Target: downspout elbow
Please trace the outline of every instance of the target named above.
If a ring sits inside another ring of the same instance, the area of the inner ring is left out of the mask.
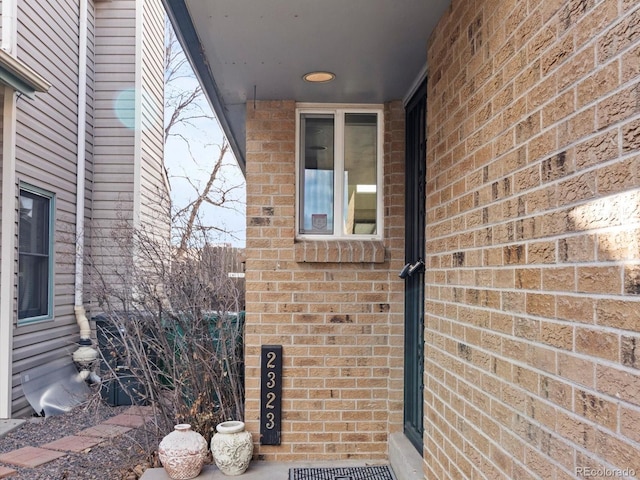
[[[89,321],[86,315],[86,309],[81,305],[74,307],[76,321],[79,327],[81,340],[91,339],[91,330]]]
[[[90,370],[99,355],[98,351],[92,347],[93,343],[91,339],[91,330],[88,318],[86,316],[84,307],[80,306],[77,306],[73,309],[75,310],[76,320],[80,330],[80,338],[79,347],[73,354],[73,360],[79,368],[81,375],[85,372],[83,379],[87,379],[90,374]]]

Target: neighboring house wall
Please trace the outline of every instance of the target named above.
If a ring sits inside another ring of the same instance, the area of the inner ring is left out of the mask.
[[[346,240],[342,241],[295,242],[295,101],[258,101],[247,106],[247,187],[246,332],[246,424],[258,442],[260,407],[260,346],[267,344],[283,344],[282,444],[278,446],[256,446],[257,454],[268,459],[348,458],[379,459],[386,457],[388,432],[402,429],[402,374],[403,282],[397,275],[404,262],[404,192],[404,111],[398,102],[385,106],[384,177],[385,200],[384,237],[383,242]],[[337,262],[341,251],[343,262]]]
[[[441,20],[429,46],[428,121],[428,187],[425,418],[425,465],[427,478],[575,478],[583,467],[631,469],[640,474],[638,423],[640,419],[640,296],[640,213],[640,108],[640,4],[636,1],[475,1],[454,0],[448,13]]]
[[[142,12],[142,46],[139,70],[142,95],[141,102],[141,129],[140,202],[140,223],[159,232],[167,239],[169,234],[169,184],[163,160],[164,132],[164,97],[165,13],[161,2],[145,0]]]
[[[24,371],[70,355],[75,348],[78,332],[73,310],[75,247],[75,224],[77,141],[78,27],[79,7],[77,1],[67,3],[63,10],[57,2],[18,2],[18,57],[50,82],[52,86],[48,93],[31,100],[24,98],[17,99],[16,154],[16,174],[15,195],[18,196],[18,182],[23,182],[55,194],[55,232],[54,251],[56,262],[54,269],[53,319],[21,326],[14,320],[12,402],[12,410],[16,416],[27,414],[31,409],[22,393],[20,374]]]
[[[88,3],[87,86],[86,111],[85,176],[85,254],[106,263],[121,253],[115,246],[113,236],[103,234],[123,219],[132,222],[136,210],[139,218],[144,205],[150,204],[142,221],[152,225],[165,239],[169,236],[168,209],[150,198],[152,190],[167,199],[168,188],[162,164],[163,145],[162,122],[164,19],[160,4],[157,0],[97,2]],[[74,296],[76,237],[76,203],[78,111],[79,0],[73,0],[63,4],[50,0],[42,2],[18,2],[17,57],[52,84],[47,93],[37,94],[35,101],[22,96],[17,100],[16,149],[16,178],[12,185],[17,205],[20,181],[52,194],[55,199],[53,290],[53,318],[19,325],[14,306],[12,365],[2,364],[0,368],[11,368],[12,386],[11,415],[16,416],[30,415],[32,410],[22,392],[20,375],[27,370],[63,358],[70,358],[77,345],[79,332],[74,313]],[[17,305],[18,252],[18,217],[16,212],[14,276],[13,303]],[[143,95],[132,94],[142,86],[150,91],[143,110]],[[84,305],[90,305],[90,293],[88,281]],[[136,128],[136,121],[151,128]],[[150,71],[142,76],[142,65]],[[88,279],[91,268],[87,268],[84,275]],[[124,91],[124,100],[117,97]]]
[[[118,0],[97,4],[96,43],[95,179],[93,221],[93,266],[101,275],[96,277],[95,287],[100,290],[103,284],[113,285],[115,269],[131,268],[134,253],[131,242],[132,229],[145,230],[167,241],[169,234],[169,188],[163,164],[163,127],[162,122],[164,82],[164,13],[159,0]],[[120,242],[120,255],[115,255],[114,238]]]
[[[92,253],[91,243],[92,233],[92,225],[91,220],[93,208],[94,175],[95,167],[94,162],[95,140],[94,132],[95,116],[95,76],[96,72],[95,55],[96,48],[95,41],[96,13],[95,2],[88,2],[89,9],[88,14],[87,65],[86,64],[87,78],[86,94],[87,98],[86,119],[86,145],[85,154],[86,158],[85,179],[85,203],[84,236],[85,240],[84,251],[85,262],[83,268],[84,283],[83,300],[88,305],[91,297],[91,269],[90,260]]]
[[[245,250],[242,248],[233,247],[229,244],[225,244],[217,245],[213,244],[205,247],[200,253],[202,259],[215,269],[221,273],[219,280],[224,282],[225,278],[229,278],[235,290],[228,298],[226,293],[218,300],[214,300],[214,309],[222,312],[227,311],[245,311],[245,281],[244,277],[245,267]]]
[[[3,157],[3,142],[4,122],[4,115],[0,115],[0,199],[2,198],[2,187],[3,189],[2,175],[4,166]],[[4,95],[5,87],[0,84],[0,106],[4,106]],[[0,200],[0,215],[2,214],[2,203]],[[2,238],[2,232],[0,228],[0,242]],[[0,273],[2,268],[2,262],[0,262]],[[1,21],[1,15],[0,18]]]
[[[135,154],[136,144],[135,127],[136,47],[136,0],[118,0],[96,3],[95,68],[95,145],[94,155],[95,161],[92,224],[92,274],[97,270],[102,272],[113,267],[113,262],[126,262],[132,251],[123,245],[120,250],[113,244],[114,234],[120,239],[119,230],[126,236],[125,228],[133,225],[135,174]],[[109,284],[116,280],[107,273],[104,281]]]

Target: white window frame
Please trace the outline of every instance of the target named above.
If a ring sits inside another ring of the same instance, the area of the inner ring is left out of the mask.
[[[20,318],[20,307],[19,303],[20,297],[20,293],[18,290],[18,304],[16,313],[18,326],[28,325],[34,323],[53,319],[54,299],[54,260],[55,210],[55,194],[32,185],[20,182],[19,189],[19,198],[24,192],[47,199],[49,203],[48,240],[48,274],[47,297],[47,314]],[[20,243],[19,239],[20,223],[18,223],[18,246],[17,250],[18,256],[18,273],[20,270]],[[18,208],[20,208],[20,202],[18,199]],[[20,289],[20,282],[18,282],[18,289]]]
[[[295,226],[296,238],[308,240],[382,240],[384,230],[384,195],[383,182],[384,174],[383,170],[384,162],[384,119],[383,104],[332,104],[298,103],[296,107],[296,193]],[[302,114],[334,114],[334,207],[333,218],[334,234],[306,234],[300,232],[301,186],[301,160],[300,156],[301,144],[301,118]],[[376,188],[377,192],[376,217],[376,234],[347,234],[342,231],[344,223],[343,215],[344,190],[343,186],[344,160],[344,124],[345,114],[375,113],[377,117],[377,169]],[[335,231],[339,228],[340,232]]]

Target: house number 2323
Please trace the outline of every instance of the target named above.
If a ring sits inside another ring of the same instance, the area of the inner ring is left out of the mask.
[[[261,348],[261,406],[260,439],[261,444],[266,445],[280,445],[281,429],[282,379],[282,345],[263,345]]]

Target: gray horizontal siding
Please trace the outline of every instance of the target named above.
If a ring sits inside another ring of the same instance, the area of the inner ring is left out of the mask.
[[[32,368],[39,365],[37,355],[43,348],[48,351],[53,351],[62,347],[65,354],[71,354],[77,347],[77,343],[79,333],[76,325],[57,321],[59,322],[49,322],[46,329],[42,329],[38,324],[31,325],[30,328],[25,327],[25,332],[29,333],[16,338],[14,342],[14,347],[18,353],[14,355],[13,360],[27,368]],[[73,350],[69,351],[70,346]]]
[[[83,275],[84,281],[83,298],[87,314],[90,315],[91,307],[90,301],[91,297],[91,270],[89,260],[92,254],[91,237],[91,223],[93,203],[92,194],[94,187],[94,161],[93,157],[94,145],[94,130],[93,125],[95,121],[94,115],[95,93],[94,87],[95,83],[95,11],[93,2],[89,2],[87,52],[88,59],[87,64],[87,89],[86,93],[87,97],[86,114],[86,148],[85,159],[86,163],[85,174],[85,209],[84,230],[85,246],[84,250],[85,258]]]
[[[24,372],[40,366],[48,364],[58,359],[69,358],[70,355],[77,346],[70,342],[75,336],[77,339],[77,326],[75,330],[69,321],[67,326],[60,328],[49,325],[46,331],[51,331],[56,337],[44,342],[23,346],[17,350],[19,355],[14,355],[13,365],[14,371]],[[22,388],[20,375],[14,375],[12,379],[12,406],[13,416],[19,417],[24,416],[29,416],[34,412],[24,395]]]
[[[73,310],[74,300],[77,147],[78,81],[78,29],[79,9],[78,0],[33,0],[18,3],[18,56],[53,85],[47,94],[38,94],[36,100],[20,100],[17,105],[16,148],[16,178],[55,194],[54,289],[54,314],[52,320],[19,326],[14,322],[12,396],[12,408],[15,415],[27,414],[31,411],[23,394],[20,382],[20,373],[60,358],[68,358],[71,352],[77,348],[78,331]],[[93,134],[94,68],[92,59],[94,44],[92,37],[94,27],[93,8],[90,4],[88,46],[89,50],[87,112],[85,153],[86,157],[85,173],[88,187],[85,191],[85,219],[90,218],[93,175]]]
[[[3,137],[4,136],[0,135],[0,179],[2,178],[3,164],[4,164],[3,159]],[[4,106],[4,88],[0,88],[0,105]],[[0,115],[0,132],[3,132],[3,125],[4,115]],[[0,180],[0,198],[2,198],[2,183]],[[2,202],[0,202],[0,215],[2,215]],[[0,229],[0,243],[2,239],[2,233]],[[1,11],[1,0],[0,2],[0,13]],[[1,23],[1,13],[0,15],[0,25]],[[0,31],[1,34],[1,28]],[[0,271],[1,274],[1,268]]]
[[[21,59],[25,55],[37,55],[37,52],[30,51],[30,45],[42,42],[47,44],[48,57],[41,62],[46,68],[47,73],[54,75],[64,85],[77,84],[77,77],[69,68],[77,64],[77,55],[79,11],[76,0],[54,2],[50,0],[31,0],[27,2],[19,2],[18,25],[18,55]],[[75,43],[76,49],[69,48]]]
[[[141,65],[142,90],[144,94],[142,105],[141,165],[140,180],[141,206],[140,211],[142,225],[150,228],[159,235],[168,240],[169,234],[169,193],[165,177],[163,157],[164,149],[164,131],[162,117],[158,113],[164,110],[164,12],[160,0],[145,0],[143,12],[143,26],[144,32]]]
[[[123,37],[114,39],[107,44],[103,44],[97,43],[95,47],[95,52],[96,56],[105,56],[109,55],[118,56],[135,56],[135,44],[132,44],[130,37]],[[114,57],[112,61],[116,60]]]
[[[110,272],[127,253],[112,245],[112,235],[116,234],[124,221],[131,222],[133,212],[135,131],[122,123],[116,109],[117,101],[123,93],[130,92],[135,88],[135,0],[116,0],[96,5],[95,35],[94,146],[94,182],[92,224],[92,268],[97,269],[101,275],[95,275],[95,288],[100,289],[99,277],[107,278],[111,281]],[[129,104],[120,113],[127,120],[133,119],[133,105]]]

